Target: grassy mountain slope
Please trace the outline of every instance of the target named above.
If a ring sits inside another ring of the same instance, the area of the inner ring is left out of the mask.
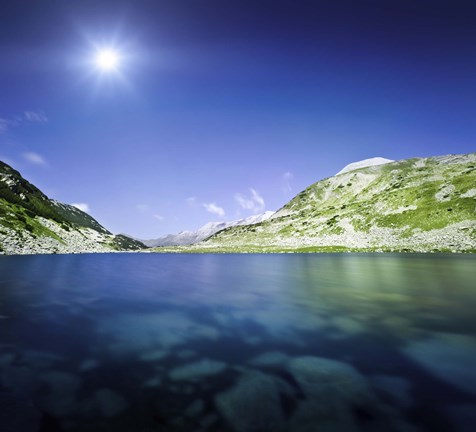
[[[255,225],[234,227],[221,231],[190,250],[199,252],[216,251],[340,251],[348,250],[365,251],[476,251],[476,152],[472,154],[410,159],[358,169],[319,181],[300,193],[266,221]]]
[[[84,252],[88,251],[103,252],[114,250],[135,250],[145,248],[141,243],[123,236],[114,236],[94,219],[86,213],[70,205],[64,204],[51,200],[36,187],[23,178],[20,173],[5,163],[0,162],[0,252],[11,253]]]

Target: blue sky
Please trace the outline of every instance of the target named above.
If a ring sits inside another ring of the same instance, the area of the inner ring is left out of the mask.
[[[91,214],[110,230],[147,238],[199,227],[210,220],[230,220],[268,210],[276,210],[311,183],[334,174],[350,162],[376,156],[394,159],[476,151],[476,13],[468,2],[410,1],[250,1],[186,0],[125,1],[7,0],[0,3],[0,159],[11,164],[50,197],[68,203],[86,203]],[[123,59],[116,73],[103,74],[90,61],[99,46],[114,46]]]

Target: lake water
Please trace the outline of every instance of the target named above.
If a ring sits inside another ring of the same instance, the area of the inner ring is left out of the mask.
[[[142,432],[166,431],[209,432],[475,431],[476,415],[476,257],[459,255],[339,254],[223,255],[104,254],[94,255],[0,257],[0,431],[5,432],[53,431]]]

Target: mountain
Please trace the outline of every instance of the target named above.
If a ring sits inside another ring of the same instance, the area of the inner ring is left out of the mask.
[[[376,164],[366,161],[352,164],[335,176],[318,181],[300,193],[267,220],[253,225],[226,228],[200,244],[190,247],[192,251],[205,252],[210,251],[353,251],[453,251],[476,252],[476,153],[411,159]]]
[[[106,252],[117,250],[136,250],[145,248],[144,244],[125,236],[115,236],[88,214],[71,205],[66,204],[50,199],[36,187],[23,178],[20,173],[8,165],[0,161],[0,252],[11,254],[46,253]]]
[[[210,222],[200,228],[196,231],[183,231],[176,234],[171,234],[157,239],[147,240],[141,240],[145,245],[150,247],[169,246],[191,245],[199,242],[226,228],[234,226],[249,225],[258,223],[268,219],[275,213],[271,211],[266,211],[264,213],[233,221],[227,222]]]

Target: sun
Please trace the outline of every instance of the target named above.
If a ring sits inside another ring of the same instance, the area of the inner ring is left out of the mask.
[[[100,49],[96,54],[95,59],[95,63],[98,69],[105,72],[109,72],[117,70],[120,64],[120,57],[119,53],[115,50],[111,49]]]

